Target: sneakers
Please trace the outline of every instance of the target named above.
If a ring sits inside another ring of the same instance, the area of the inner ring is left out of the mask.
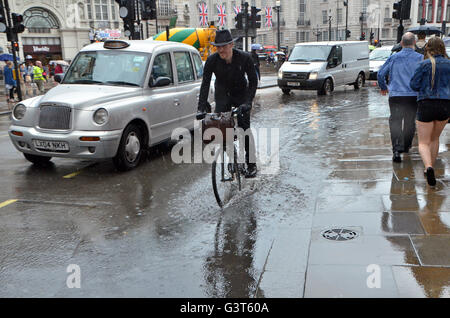
[[[395,162],[400,163],[402,160],[399,152],[397,151],[395,151],[393,155],[393,160],[392,158],[393,162]]]
[[[434,186],[436,185],[436,181],[435,177],[434,170],[432,167],[428,167],[426,171],[426,173],[427,181],[430,186]]]
[[[249,163],[245,172],[245,178],[252,178],[256,177],[257,172],[257,168],[256,163]]]

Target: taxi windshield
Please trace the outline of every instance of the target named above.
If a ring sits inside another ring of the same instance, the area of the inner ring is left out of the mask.
[[[62,84],[89,84],[106,85],[129,86],[135,86],[139,87],[143,85],[150,58],[150,54],[137,52],[119,51],[107,50],[109,51],[80,52],[73,63],[72,63]]]
[[[370,60],[374,60],[383,61],[388,59],[392,53],[391,50],[384,50],[386,49],[378,50],[376,49],[370,53]]]

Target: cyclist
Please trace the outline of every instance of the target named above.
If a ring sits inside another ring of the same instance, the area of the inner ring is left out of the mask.
[[[252,102],[255,96],[258,83],[257,73],[251,55],[247,53],[234,48],[234,41],[229,30],[217,30],[215,40],[211,44],[217,47],[217,52],[209,56],[205,64],[203,78],[199,97],[198,110],[201,112],[210,112],[211,110],[207,101],[212,74],[213,72],[216,76],[215,85],[215,100],[216,104],[215,111],[217,113],[231,111],[232,106],[239,106],[238,126],[245,130],[250,129],[250,111],[252,107]],[[250,162],[250,150],[255,155],[255,149],[250,149],[251,144],[248,135],[245,138],[245,161],[247,165],[245,176],[247,178],[252,178],[256,176],[257,171],[256,162]]]

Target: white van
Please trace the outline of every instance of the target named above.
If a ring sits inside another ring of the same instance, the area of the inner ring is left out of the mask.
[[[294,89],[307,90],[317,90],[319,95],[323,95],[330,94],[336,86],[345,85],[354,85],[355,89],[359,89],[369,77],[369,51],[368,42],[362,41],[337,41],[335,42],[312,42],[296,44],[290,55],[288,60],[280,68],[278,74],[278,85],[282,90],[284,94],[289,94],[290,90]]]

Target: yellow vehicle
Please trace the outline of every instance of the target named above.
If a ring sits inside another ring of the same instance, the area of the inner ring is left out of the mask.
[[[214,26],[209,28],[173,28],[169,30],[169,41],[178,42],[184,43],[195,47],[200,53],[202,60],[205,61],[212,54],[216,52],[216,48],[210,44],[215,40],[216,29]],[[153,36],[153,40],[162,41],[167,41],[167,32],[163,31]]]

